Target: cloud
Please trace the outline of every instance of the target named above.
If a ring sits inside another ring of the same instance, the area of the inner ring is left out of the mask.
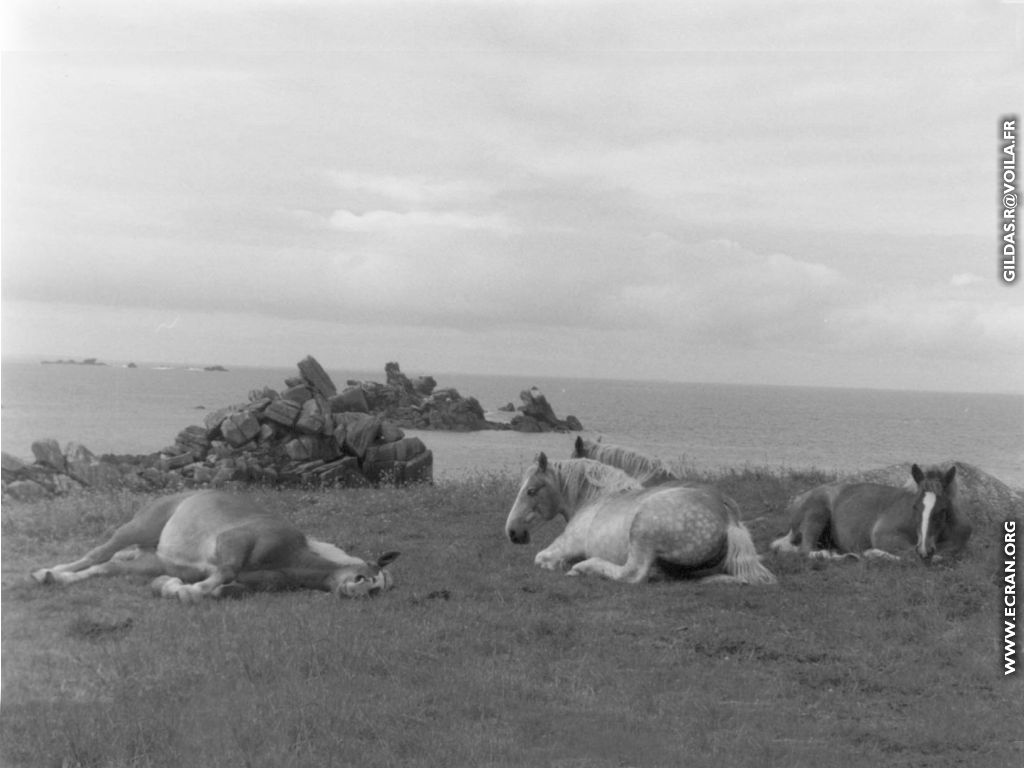
[[[406,176],[348,171],[328,171],[324,173],[333,186],[340,190],[361,195],[369,194],[412,205],[418,205],[469,202],[478,202],[494,195],[497,190],[482,181],[429,179],[423,176]]]
[[[954,287],[964,287],[986,282],[984,278],[972,273],[967,273],[961,272],[953,275],[950,279],[949,284]]]
[[[515,229],[505,216],[498,214],[475,214],[459,211],[439,211],[435,212],[418,210],[403,212],[380,210],[369,211],[363,214],[358,214],[345,210],[337,210],[329,217],[330,225],[338,230],[352,232],[367,233],[426,228],[442,228],[458,230],[470,230],[477,229],[501,232],[511,232]]]

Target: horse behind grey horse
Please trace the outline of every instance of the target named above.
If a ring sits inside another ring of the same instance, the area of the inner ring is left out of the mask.
[[[553,570],[569,569],[569,575],[591,574],[633,584],[645,581],[652,572],[711,581],[747,584],[773,584],[776,578],[762,565],[735,502],[713,486],[675,483],[645,489],[638,481],[621,470],[589,459],[551,461],[541,452],[535,465],[528,469],[505,525],[506,536],[514,544],[528,544],[531,529],[561,515],[567,523],[560,537],[534,557],[536,565]]]
[[[175,597],[184,602],[197,602],[206,597],[238,596],[250,591],[309,589],[327,591],[339,597],[370,596],[392,587],[392,575],[383,567],[399,556],[397,552],[386,553],[373,564],[348,554],[336,546],[308,537],[282,516],[261,508],[243,496],[210,490],[160,498],[140,510],[131,520],[115,530],[109,540],[75,561],[36,571],[31,576],[41,584],[70,584],[93,576],[131,574],[155,576],[151,589],[162,597]],[[129,558],[115,555],[128,548],[138,548],[137,557]]]
[[[585,440],[580,435],[575,440],[571,458],[589,458],[620,469],[635,478],[647,487],[681,479],[658,459],[648,456],[626,447],[594,441]]]
[[[956,465],[944,472],[936,467],[925,471],[915,464],[911,468],[912,479],[902,488],[869,483],[833,483],[819,486],[796,497],[790,506],[790,530],[769,545],[776,552],[798,552],[816,559],[855,557],[898,560],[900,553],[913,549],[922,560],[930,560],[935,554],[954,555],[963,550],[971,534],[971,526],[956,510]]]

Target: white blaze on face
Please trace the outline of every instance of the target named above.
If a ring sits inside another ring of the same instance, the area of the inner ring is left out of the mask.
[[[926,492],[923,497],[922,502],[923,507],[922,511],[920,527],[918,538],[918,552],[921,557],[927,557],[927,536],[930,525],[930,518],[936,502],[936,495],[932,492]]]

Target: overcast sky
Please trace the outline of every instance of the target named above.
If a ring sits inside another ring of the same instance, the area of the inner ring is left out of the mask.
[[[1000,284],[997,221],[999,120],[1024,106],[1021,3],[969,2],[365,2],[238,0],[212,3],[7,0],[4,11],[2,77],[2,354],[201,364],[290,366],[309,353],[331,370],[375,370],[395,359],[410,373],[462,372],[986,391],[1024,391],[1024,287]]]

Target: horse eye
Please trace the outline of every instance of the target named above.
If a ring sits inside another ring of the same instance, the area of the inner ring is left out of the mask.
[[[527,491],[527,495],[531,497],[536,495],[538,489],[534,488],[528,488]]]
[[[354,580],[355,583],[361,583],[365,581],[367,581],[367,577],[358,574]]]

